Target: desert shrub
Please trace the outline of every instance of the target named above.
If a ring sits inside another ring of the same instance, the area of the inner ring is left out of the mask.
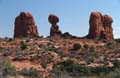
[[[89,68],[88,70],[87,66],[78,64],[73,64],[72,67],[73,72],[75,73],[79,73],[79,75],[84,75],[89,74]]]
[[[0,47],[0,52],[3,52],[1,51],[5,48]]]
[[[106,44],[108,45],[106,45],[108,49],[113,49],[115,47],[114,43],[110,42],[108,43]]]
[[[87,49],[89,48],[88,44],[84,44],[83,46],[86,50]]]
[[[3,52],[3,56],[8,56],[12,53],[7,49],[4,49]]]
[[[66,55],[69,56],[71,58],[75,58],[76,54],[72,52],[69,54]]]
[[[56,52],[57,50],[54,46],[44,45],[45,44],[40,44],[39,47],[48,51],[51,51]]]
[[[119,68],[120,70],[120,61],[118,60],[114,60],[113,62],[114,68]]]
[[[114,73],[114,77],[116,78],[120,78],[120,69],[115,69]]]
[[[86,60],[86,61],[89,65],[91,62],[94,62],[94,57],[93,56],[89,56]]]
[[[74,76],[79,75],[81,75],[79,76],[84,75],[90,74],[89,73],[90,70],[87,68],[87,66],[74,63],[73,62],[72,60],[67,60],[63,62],[62,65],[62,71],[67,71],[69,73],[76,73],[72,75],[76,75]]]
[[[95,47],[91,46],[89,49],[89,52],[94,52],[95,51]]]
[[[27,43],[30,42],[30,39],[27,39],[26,41]]]
[[[9,38],[8,41],[13,41],[13,38]]]
[[[76,42],[73,46],[74,51],[75,50],[79,50],[81,48],[81,44],[77,43]]]
[[[59,76],[61,73],[60,67],[59,69],[56,65],[55,65],[52,71],[55,75]]]
[[[37,77],[38,75],[38,70],[34,68],[32,68],[28,69],[30,70],[26,69],[21,70],[20,74],[24,76]]]
[[[100,54],[96,52],[94,47],[90,47],[88,55],[89,57],[86,58],[87,63],[89,63],[94,62],[94,61],[99,55]]]
[[[120,78],[120,69],[114,69],[116,70],[112,71],[105,76],[103,77],[106,78]]]
[[[5,41],[6,40],[10,39],[8,37],[4,37]]]
[[[19,61],[26,60],[26,58],[24,58],[27,54],[28,56],[28,52],[24,51],[18,51],[14,53],[16,54],[15,55],[13,59],[15,61]]]
[[[99,67],[94,67],[90,69],[92,74],[95,75],[99,76],[108,74],[109,72],[110,74],[111,68],[102,66],[97,66]]]
[[[50,51],[56,52],[58,50],[56,48],[52,47],[46,47],[48,48],[45,50]]]
[[[120,43],[120,39],[116,39],[114,40],[118,43]]]
[[[28,45],[24,43],[23,44],[22,43],[20,47],[23,51],[24,50],[26,49]]]
[[[43,44],[42,44],[37,45],[41,48],[43,48],[43,49],[47,47],[47,46]]]
[[[15,67],[11,66],[11,65],[10,61],[6,58],[0,57],[0,74],[1,72],[0,77],[3,78],[7,78],[5,77],[10,75],[11,76],[16,76],[17,75],[17,71],[16,71]]]
[[[65,60],[67,61],[63,61],[61,65],[61,69],[63,70],[61,70],[57,68],[56,71],[57,69],[56,73],[64,72],[67,73],[65,72],[70,73],[71,73],[72,76],[97,76],[101,78],[106,78],[107,74],[111,73],[109,72],[113,72],[117,75],[114,76],[115,78],[119,78],[120,76],[119,75],[120,73],[120,69],[116,68],[118,69],[116,71],[114,68],[102,66],[92,67],[87,67],[86,65],[82,65],[75,63],[74,64],[72,60]],[[118,76],[119,76],[119,77],[116,77]]]
[[[29,72],[30,70],[30,76],[32,77],[36,77],[38,74],[38,70],[32,67],[33,68],[30,68]]]
[[[41,64],[43,68],[46,68],[47,67],[47,63],[43,62]]]
[[[57,50],[57,52],[56,53],[60,56],[62,57],[66,57],[67,55],[65,52]]]
[[[73,61],[69,59],[64,61],[63,60],[62,64],[65,68],[66,67],[73,64]]]
[[[24,70],[23,68],[20,72],[21,75],[26,76],[30,76],[30,74],[28,70],[24,68]]]

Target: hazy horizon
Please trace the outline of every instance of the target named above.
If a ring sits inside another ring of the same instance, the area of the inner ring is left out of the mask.
[[[64,32],[68,32],[73,35],[79,36],[80,37],[85,36],[88,34],[89,30],[89,21],[90,13],[96,11],[98,11],[102,13],[102,14],[106,14],[112,16],[112,17],[114,21],[112,25],[113,27],[114,37],[116,38],[120,38],[120,11],[119,9],[120,5],[120,1],[118,0],[113,1],[113,0],[106,1],[100,0],[102,1],[94,0],[85,0],[87,1],[80,0],[82,1],[76,0],[77,1],[69,0],[65,0],[67,1],[61,0],[60,1],[40,0],[33,1],[33,0],[26,1],[22,0],[20,1],[14,0],[10,1],[6,0],[0,0],[0,37],[13,37],[14,31],[14,25],[15,17],[19,15],[21,11],[22,12],[31,12],[34,17],[36,24],[38,28],[39,34],[45,36],[49,36],[50,26],[51,26],[49,22],[48,21],[48,15],[52,13],[58,16],[60,20],[60,21],[58,24],[60,28],[60,29],[64,34]]]

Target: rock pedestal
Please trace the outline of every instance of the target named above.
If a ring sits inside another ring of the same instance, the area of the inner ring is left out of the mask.
[[[49,22],[51,23],[50,36],[61,36],[62,32],[60,30],[58,25],[56,24],[59,22],[59,18],[55,15],[54,14],[50,14],[48,18]]]
[[[89,21],[90,27],[88,37],[89,38],[95,39],[98,38],[110,40],[114,39],[113,34],[112,24],[113,20],[112,17],[111,17],[107,15],[103,15],[99,12],[92,12],[90,16],[90,20]]]
[[[14,35],[14,37],[26,37],[30,36],[34,37],[38,37],[39,35],[37,28],[37,25],[36,27],[34,19],[31,13],[27,12],[21,12],[19,16],[16,17],[15,22]]]

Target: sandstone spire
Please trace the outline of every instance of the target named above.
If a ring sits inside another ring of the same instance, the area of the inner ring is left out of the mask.
[[[99,12],[92,12],[90,16],[90,20],[89,21],[90,27],[89,31],[88,38],[92,38],[93,39],[98,38],[110,40],[114,39],[113,34],[112,24],[113,20],[112,17],[111,17],[107,15],[103,15]]]
[[[21,12],[19,16],[16,17],[15,22],[14,35],[14,37],[25,37],[30,36],[34,37],[37,36],[38,38],[39,34],[37,29],[37,25],[36,27],[34,19],[31,13],[27,12]]]

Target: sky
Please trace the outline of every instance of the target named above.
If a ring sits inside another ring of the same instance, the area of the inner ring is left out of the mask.
[[[38,28],[39,34],[45,36],[49,36],[50,28],[51,25],[50,24],[48,21],[48,15],[52,13],[58,16],[60,20],[58,24],[60,29],[63,33],[66,32],[68,32],[72,34],[80,37],[85,36],[88,34],[89,28],[89,21],[90,13],[93,12],[98,11],[104,14],[106,14],[112,16],[113,20],[114,20],[113,25],[112,23],[114,36],[116,38],[120,38],[120,0],[0,0],[0,37],[4,38],[5,37],[13,37],[14,31],[14,25],[15,17],[19,15],[21,11],[22,12],[31,12],[34,17],[36,24]]]

